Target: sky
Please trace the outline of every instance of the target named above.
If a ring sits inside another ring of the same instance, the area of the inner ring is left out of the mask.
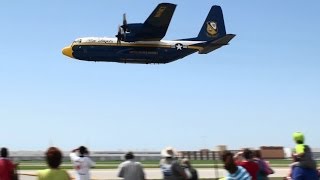
[[[320,35],[319,10],[320,4],[319,0],[299,1],[283,0],[255,1],[205,0],[197,1],[165,0],[178,5],[164,40],[169,40],[193,37],[197,35],[212,5],[220,5],[223,10],[227,33],[238,35],[228,45],[209,54],[201,55],[196,53],[178,61],[162,65],[145,65],[79,61],[62,55],[61,50],[78,37],[115,37],[118,25],[122,23],[122,14],[126,12],[128,23],[143,23],[161,0],[107,0],[67,0],[44,1],[40,0],[19,1],[5,0],[0,5],[0,93],[0,147],[7,147],[12,150],[44,150],[50,146],[57,146],[64,150],[70,150],[81,145],[87,146],[92,150],[151,150],[157,151],[169,145],[179,150],[198,150],[204,148],[212,149],[217,145],[227,145],[231,150],[243,147],[276,146],[294,147],[291,134],[296,131],[302,131],[306,137],[306,143],[313,147],[319,147],[320,107]]]

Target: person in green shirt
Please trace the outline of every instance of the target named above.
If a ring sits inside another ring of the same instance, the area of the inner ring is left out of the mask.
[[[303,133],[299,132],[295,132],[293,135],[293,138],[296,144],[293,155],[293,157],[296,162],[293,163],[292,166],[299,166],[303,168],[317,169],[316,168],[317,166],[312,154],[311,149],[308,145],[304,144],[305,140]]]
[[[38,180],[72,180],[67,172],[67,171],[60,169],[59,167],[62,161],[62,153],[58,148],[54,147],[50,147],[46,152],[45,157],[46,155],[46,161],[49,167],[48,169],[38,171]]]
[[[287,179],[291,178],[293,176],[294,172],[293,170],[295,169],[299,169],[302,171],[316,171],[317,166],[316,162],[313,158],[313,155],[311,149],[308,145],[305,144],[305,138],[302,132],[296,132],[294,133],[293,134],[293,139],[295,143],[296,144],[292,154],[293,160],[294,162],[290,164],[291,169],[287,177]]]

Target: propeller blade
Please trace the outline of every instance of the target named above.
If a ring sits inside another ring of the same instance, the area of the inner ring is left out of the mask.
[[[126,13],[124,13],[123,16],[123,25],[121,26],[123,29],[124,33],[128,32],[127,31],[127,26],[128,28],[127,23]]]
[[[120,25],[118,27],[118,35],[121,35],[122,33],[122,29]]]
[[[118,32],[116,36],[117,38],[117,44],[118,44],[122,43],[120,42],[126,39],[126,34],[128,26],[127,22],[126,13],[124,13],[123,16],[123,24],[120,26],[119,24],[118,31]]]
[[[117,43],[118,45],[121,44],[122,36],[123,36],[123,32],[121,31],[123,31],[120,25],[118,27],[118,32],[116,36],[117,38]]]
[[[124,13],[123,16],[123,25],[126,26],[127,26],[127,24],[126,13]]]

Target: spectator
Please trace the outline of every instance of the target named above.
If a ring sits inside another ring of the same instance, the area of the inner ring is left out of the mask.
[[[186,175],[187,175],[189,180],[198,180],[198,175],[197,170],[193,168],[190,162],[187,158],[183,158],[185,159],[182,159],[182,166],[185,170]]]
[[[291,164],[291,171],[289,174],[288,178],[292,177],[294,179],[306,179],[310,180],[317,179],[317,167],[316,162],[313,158],[312,151],[311,153],[311,148],[307,145],[304,144],[305,139],[303,133],[299,132],[295,132],[293,135],[293,140],[294,140],[296,144],[293,155],[292,155],[294,163]]]
[[[163,174],[163,179],[166,180],[184,180],[188,179],[188,178],[184,170],[177,159],[177,154],[175,150],[171,147],[164,148],[161,152],[162,159],[160,161],[160,167]]]
[[[11,180],[16,178],[16,180],[18,175],[15,172],[16,164],[13,163],[8,157],[9,157],[9,153],[7,148],[1,148],[0,166],[0,180]]]
[[[145,179],[145,175],[141,163],[134,161],[135,156],[134,155],[132,152],[129,152],[125,154],[125,161],[120,164],[119,167],[119,172],[118,177],[120,177],[124,179],[125,180],[143,180]]]
[[[228,151],[224,151],[222,155],[222,160],[224,164],[224,167],[228,172],[227,176],[224,178],[221,179],[225,180],[251,180],[251,177],[247,171],[243,167],[239,166],[237,166],[234,160],[234,154]]]
[[[234,159],[236,163],[241,162],[244,160],[243,154],[243,150],[242,150],[238,152],[234,155]]]
[[[258,173],[259,171],[259,167],[257,163],[253,161],[253,153],[252,151],[248,149],[244,149],[243,154],[243,158],[244,158],[240,163],[238,160],[237,165],[244,167],[242,168],[245,168],[252,178],[252,180],[257,180]]]
[[[260,150],[256,150],[255,152],[254,150],[254,161],[258,164],[259,168],[258,176],[258,180],[269,180],[268,175],[273,174],[274,172],[269,165],[264,159],[262,159]]]
[[[95,163],[91,160],[89,156],[89,152],[87,148],[83,146],[80,146],[80,147],[71,151],[70,155],[69,155],[71,160],[73,163],[74,168],[76,172],[76,180],[89,180],[90,178],[90,171],[89,173],[90,168],[94,167],[95,165]]]
[[[296,158],[296,162],[291,165],[294,166],[299,166],[303,168],[305,168],[316,169],[317,167],[315,160],[313,159],[313,155],[309,146],[304,144],[304,135],[300,132],[296,132],[293,134],[293,138],[296,144],[293,156],[295,160]]]
[[[58,148],[54,147],[50,147],[45,153],[46,161],[49,167],[49,169],[42,170],[38,171],[38,180],[71,180],[70,176],[69,175],[66,171],[59,168],[59,167],[62,162],[62,154],[60,150]]]

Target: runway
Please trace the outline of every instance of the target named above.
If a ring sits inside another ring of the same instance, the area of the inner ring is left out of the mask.
[[[92,177],[93,179],[102,180],[106,180],[119,179],[121,178],[117,178],[118,169],[104,169],[106,170],[101,169],[97,170],[93,169],[94,170],[91,170]],[[199,168],[197,170],[200,178],[211,178],[222,177],[224,176],[226,172],[224,169],[219,169],[217,172],[215,169],[211,168]],[[145,169],[146,178],[149,179],[162,179],[162,175],[160,169],[156,168],[147,168],[149,169]],[[283,177],[287,175],[289,171],[289,168],[273,168],[275,172],[276,173],[270,176],[271,177]],[[19,177],[22,179],[20,180],[36,180],[37,178],[33,176],[29,176],[23,175]],[[20,170],[19,173],[26,174],[36,174],[36,170]],[[75,172],[72,170],[71,170],[67,172],[74,177]]]

